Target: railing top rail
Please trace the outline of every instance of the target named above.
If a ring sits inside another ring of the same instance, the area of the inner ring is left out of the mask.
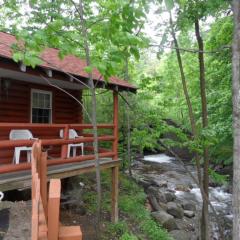
[[[42,145],[48,146],[49,145],[60,145],[76,143],[93,142],[95,138],[91,137],[79,137],[81,138],[71,139],[41,139]],[[0,149],[2,149],[8,147],[26,146],[32,146],[35,140],[4,140],[0,141]],[[114,136],[109,135],[105,135],[103,136],[99,136],[98,139],[100,141],[112,141],[114,140]]]
[[[86,128],[84,129],[89,129],[93,128],[93,125],[91,124],[69,124],[69,127],[72,128],[78,129],[82,129]],[[104,128],[102,129],[106,128],[110,129],[115,127],[115,125],[113,124],[97,124],[97,128]]]
[[[82,129],[89,129],[93,128],[93,125],[91,124],[47,124],[29,123],[0,123],[0,128],[3,129],[15,129],[13,128],[22,129],[27,129],[25,128],[32,129],[45,129],[54,128],[59,129],[64,128],[67,126],[71,127],[69,128]],[[114,124],[98,124],[97,126],[99,129],[102,128],[114,128]]]

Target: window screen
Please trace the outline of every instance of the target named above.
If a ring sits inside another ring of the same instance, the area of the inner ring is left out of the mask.
[[[52,113],[52,97],[51,92],[49,92],[38,90],[32,90],[32,123],[51,123]]]

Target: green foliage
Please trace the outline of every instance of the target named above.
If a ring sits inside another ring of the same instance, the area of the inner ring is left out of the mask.
[[[150,212],[146,209],[144,205],[146,197],[145,193],[143,191],[137,184],[126,178],[125,179],[122,175],[121,180],[121,186],[122,188],[127,190],[127,192],[120,197],[119,202],[120,209],[125,213],[131,216],[132,220],[137,222],[140,227],[141,231],[148,236],[148,239],[153,240],[159,239],[164,240],[171,240],[171,236],[170,238],[165,229],[164,231],[151,217]]]
[[[102,235],[102,239],[106,240],[111,239],[129,240],[146,239],[155,240],[157,239],[162,240],[172,240],[166,231],[153,220],[150,213],[145,206],[146,199],[146,195],[141,187],[132,179],[123,174],[120,174],[120,187],[119,198],[120,220],[118,223],[114,224],[107,222],[103,223],[107,226],[105,231]],[[85,206],[91,213],[95,213],[96,209],[95,203],[96,193],[94,187],[94,181],[91,175],[82,175],[78,177],[78,181],[84,182],[86,187],[87,185],[93,189],[89,189],[82,194]],[[110,208],[111,204],[109,201],[111,199],[110,194],[111,188],[110,190],[111,175],[107,172],[102,172],[101,174],[103,193],[103,212],[110,212]]]
[[[209,170],[209,174],[211,178],[214,183],[220,184],[222,185],[227,183],[229,179],[228,180],[229,176],[225,175],[218,174],[217,172],[210,168]]]
[[[107,230],[109,234],[110,234],[112,238],[117,239],[122,239],[122,238],[128,231],[128,226],[126,222],[124,221],[119,221],[118,223],[114,224],[108,224],[108,228]]]
[[[131,236],[129,233],[125,233],[121,236],[120,240],[137,240],[139,239],[135,236],[131,234]]]
[[[84,57],[84,47],[82,31],[80,26],[79,5],[73,1],[59,1],[37,0],[31,1],[29,5],[27,1],[4,1],[4,10],[3,12],[4,18],[0,19],[0,27],[4,25],[4,22],[9,22],[8,31],[13,32],[22,43],[24,42],[24,49],[20,48],[14,48],[14,57],[15,61],[23,61],[26,65],[35,67],[41,61],[37,58],[46,47],[52,47],[60,49],[59,56],[62,58],[67,55],[72,54],[78,57]],[[141,32],[134,34],[144,25],[147,8],[146,4],[144,0],[138,0],[131,4],[127,1],[122,1],[114,0],[110,1],[106,0],[86,0],[83,6],[85,23],[87,30],[87,40],[91,50],[90,52],[92,65],[91,68],[85,68],[86,72],[92,71],[93,67],[97,68],[106,80],[112,75],[116,75],[125,64],[126,58],[133,56],[137,61],[140,57],[139,49],[147,46],[148,41]],[[17,16],[17,18],[13,18],[12,15]],[[27,13],[25,8],[23,7],[27,7]]]

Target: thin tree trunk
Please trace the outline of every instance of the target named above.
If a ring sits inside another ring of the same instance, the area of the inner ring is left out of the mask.
[[[233,51],[232,64],[232,70],[233,74],[232,81],[232,91],[233,97],[232,95],[233,109],[233,136],[234,140],[233,153],[233,235],[233,240],[239,240],[240,238],[240,179],[240,0],[233,0],[234,24],[235,22],[234,31]]]
[[[101,188],[101,182],[100,167],[98,149],[98,136],[97,127],[96,106],[96,95],[95,88],[93,80],[92,72],[91,71],[88,75],[89,84],[92,97],[92,118],[93,130],[94,140],[93,145],[94,149],[95,161],[96,172],[97,190],[97,223],[96,227],[97,231],[97,236],[99,240],[100,238],[100,231],[101,211],[101,195],[102,197]],[[88,40],[88,35],[87,30],[85,24],[83,6],[82,0],[79,0],[79,8],[80,20],[82,31],[84,43],[84,47],[86,58],[86,60],[87,66],[91,66],[90,52]]]
[[[207,107],[206,88],[205,75],[204,54],[204,47],[202,38],[200,32],[199,24],[199,20],[197,18],[195,21],[195,32],[199,49],[198,57],[199,59],[199,69],[200,77],[199,75],[200,83],[200,93],[201,97],[202,115],[202,125],[203,129],[208,127],[208,118]],[[201,236],[202,240],[208,240],[209,238],[209,221],[208,204],[204,197],[203,199],[202,215],[201,230]],[[209,193],[208,189],[209,185],[209,172],[208,174],[209,167],[209,157],[208,148],[204,146],[203,153],[204,164],[203,175],[203,188],[206,196],[209,197]]]
[[[193,137],[195,140],[197,137],[197,133],[195,117],[193,111],[193,109],[190,97],[188,91],[186,79],[183,67],[181,55],[179,48],[179,46],[174,29],[171,13],[170,11],[170,22],[171,34],[174,41],[175,49],[177,57],[179,67],[181,78],[182,85],[184,94],[188,109],[188,114],[191,126]],[[201,167],[200,162],[200,158],[197,153],[195,160],[196,158],[196,165],[198,177],[199,184],[202,184]]]
[[[132,176],[131,161],[131,131],[130,114],[130,110],[128,104],[126,104],[126,108],[127,122],[127,149],[128,165],[128,171],[130,176]],[[124,76],[124,80],[127,81],[129,80],[129,74],[128,61],[129,61],[128,57],[126,57],[125,72]],[[127,98],[127,102],[128,100],[128,91],[126,96]]]
[[[131,130],[130,115],[130,110],[128,105],[126,105],[127,111],[127,146],[128,162],[128,171],[130,176],[132,176],[132,169],[131,162],[132,164],[131,151]]]

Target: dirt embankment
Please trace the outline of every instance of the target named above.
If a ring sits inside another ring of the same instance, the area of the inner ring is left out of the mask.
[[[30,240],[31,238],[31,201],[29,201],[25,202],[25,201],[16,202],[2,201],[4,202],[0,202],[0,212],[2,212],[2,218],[0,215],[0,239],[7,240]]]

